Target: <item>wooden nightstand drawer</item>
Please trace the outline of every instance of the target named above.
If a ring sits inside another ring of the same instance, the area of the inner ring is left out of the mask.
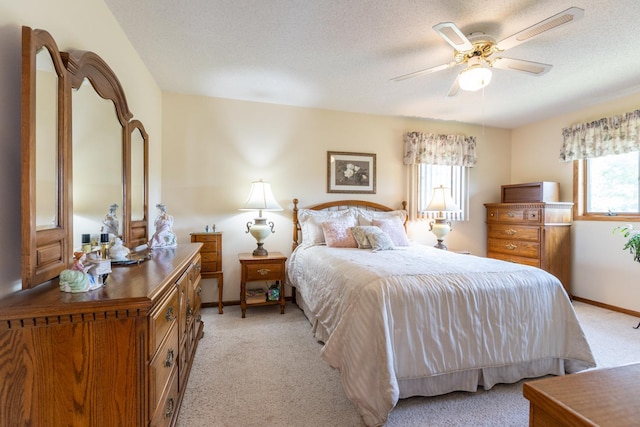
[[[514,239],[527,241],[540,242],[540,227],[532,227],[515,225],[501,224],[488,224],[488,238],[507,239]]]
[[[283,279],[284,267],[284,263],[280,262],[274,262],[272,263],[248,264],[244,266],[246,273],[246,281],[275,280],[279,280]]]
[[[488,252],[496,252],[506,254],[510,256],[518,256],[538,259],[540,255],[539,250],[540,246],[538,243],[513,240],[494,239],[490,238],[487,240]]]

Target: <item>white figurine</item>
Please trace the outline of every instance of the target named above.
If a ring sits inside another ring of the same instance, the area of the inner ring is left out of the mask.
[[[177,239],[172,229],[173,223],[173,217],[166,212],[166,206],[163,204],[157,204],[156,206],[160,212],[154,223],[156,229],[154,234],[148,244],[149,248],[156,248],[175,247],[177,244]]]
[[[119,234],[119,222],[117,218],[116,213],[119,204],[114,203],[109,206],[109,212],[105,216],[102,222],[103,226],[102,227],[102,232],[107,233],[111,236],[117,237]]]
[[[114,245],[109,249],[109,255],[112,260],[116,261],[120,261],[125,260],[130,252],[128,248],[124,246],[122,240],[116,236]]]

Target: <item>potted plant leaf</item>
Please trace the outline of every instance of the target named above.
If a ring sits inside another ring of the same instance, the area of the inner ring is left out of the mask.
[[[640,230],[635,230],[632,224],[626,224],[628,225],[615,227],[612,234],[619,232],[627,241],[622,250],[628,250],[633,256],[635,262],[640,262]]]

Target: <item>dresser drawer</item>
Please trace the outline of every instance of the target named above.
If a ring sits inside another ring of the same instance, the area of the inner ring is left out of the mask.
[[[514,239],[526,241],[540,242],[540,227],[503,224],[488,224],[488,238],[507,239]]]
[[[173,417],[177,413],[178,409],[179,392],[177,370],[174,370],[169,380],[168,386],[165,390],[157,407],[151,409],[152,416],[151,419],[150,426],[159,427],[163,427],[172,425]]]
[[[276,280],[282,280],[284,271],[284,263],[275,262],[273,263],[245,264],[245,277],[246,281]]]
[[[512,256],[516,256],[539,259],[540,255],[540,247],[539,243],[522,241],[517,240],[497,239],[489,238],[487,244],[487,252],[496,252],[506,254]]]
[[[217,263],[219,259],[218,253],[216,252],[202,252],[201,255],[201,262],[204,264]]]
[[[149,325],[149,357],[152,357],[158,347],[169,330],[177,321],[179,310],[179,305],[178,290],[175,286],[170,293],[160,305],[154,310],[150,316]],[[185,277],[184,273],[181,279]]]
[[[526,213],[525,209],[519,209],[515,208],[511,209],[500,209],[492,208],[487,210],[487,222],[524,222]]]
[[[215,242],[216,245],[220,238],[220,234],[193,234],[192,237],[192,241],[197,242],[205,243],[210,242]]]
[[[541,264],[539,259],[514,256],[506,254],[494,252],[489,251],[487,255],[488,258],[498,259],[501,260],[521,264],[541,268]]]
[[[217,241],[215,242],[209,242],[203,243],[203,246],[201,250],[202,253],[210,252],[217,253],[219,250],[219,245]]]
[[[155,408],[159,403],[163,393],[167,386],[169,377],[176,368],[177,370],[179,353],[178,350],[178,332],[176,327],[172,327],[163,343],[150,364],[149,373],[149,379],[150,407]]]

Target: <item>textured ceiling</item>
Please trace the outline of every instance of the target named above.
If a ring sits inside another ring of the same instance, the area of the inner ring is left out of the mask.
[[[620,0],[608,2],[600,0],[550,1],[530,0],[439,0],[435,1],[393,0],[104,0],[163,91],[269,103],[384,115],[429,118],[512,128],[576,109],[640,91],[640,57],[638,50],[640,19],[640,0]],[[537,77],[494,68],[492,82],[483,92],[461,92],[454,98],[445,97],[461,66],[399,82],[389,82],[390,78],[452,61],[453,49],[431,27],[439,22],[452,21],[466,34],[481,31],[500,40],[572,6],[586,10],[582,19],[548,32],[506,51],[502,56],[550,64],[554,67],[546,74]]]

